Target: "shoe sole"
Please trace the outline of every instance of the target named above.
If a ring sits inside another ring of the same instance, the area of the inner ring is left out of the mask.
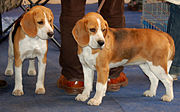
[[[128,85],[128,78],[127,80],[121,83],[115,84],[111,84],[107,86],[107,91],[114,92],[121,90],[120,89],[120,87],[124,87]]]
[[[0,82],[0,89],[6,88],[8,85],[8,83],[4,80],[0,80],[1,84]]]
[[[64,90],[65,90],[65,92],[69,95],[74,95],[81,94],[84,88],[85,87],[80,88],[76,89],[78,88],[72,88],[64,86],[63,87],[60,83],[59,85],[59,80],[58,82],[58,88],[60,88]],[[107,91],[114,92],[121,90],[120,89],[120,87],[124,87],[128,85],[128,78],[127,80],[121,83],[116,84],[112,84],[108,85],[107,90]]]
[[[72,88],[64,86],[62,86],[59,82],[58,80],[58,85],[57,83],[58,88],[62,89],[69,95],[74,95],[81,94],[84,88],[85,87],[79,88]]]

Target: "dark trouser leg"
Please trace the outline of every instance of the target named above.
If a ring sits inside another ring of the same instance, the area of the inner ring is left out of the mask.
[[[108,23],[110,27],[117,28],[121,28],[125,27],[125,23],[124,8],[124,0],[105,0],[105,2],[100,12],[100,13]],[[102,0],[99,0],[98,4],[100,4]]]
[[[60,18],[61,37],[62,43],[61,41],[62,46],[60,50],[60,64],[62,68],[62,73],[68,81],[69,80],[83,80],[83,73],[82,68],[77,55],[77,45],[72,35],[72,29],[74,26],[77,20],[81,19],[84,15],[85,8],[85,4],[86,0],[61,0],[61,8],[62,10]]]
[[[175,75],[176,75],[180,76],[180,44],[179,46],[180,40],[180,33],[178,29],[180,29],[180,20],[179,22],[180,14],[180,7],[179,5],[171,4],[170,7],[170,16],[168,22],[168,28],[167,33],[169,33],[173,38],[175,45],[175,52],[176,50],[172,65],[170,70],[170,74]]]
[[[124,8],[124,0],[105,0],[105,2],[100,12],[101,14],[108,23],[109,25],[109,27],[117,28],[121,28],[125,27],[125,23]],[[123,71],[123,67],[122,66],[120,67],[114,68],[110,70],[110,78],[114,78],[118,77],[121,72]],[[102,0],[99,0],[98,4],[100,4]]]

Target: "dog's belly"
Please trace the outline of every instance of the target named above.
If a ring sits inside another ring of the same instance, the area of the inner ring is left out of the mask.
[[[120,66],[124,66],[128,61],[128,59],[123,59],[122,61],[114,63],[110,63],[109,66],[110,68],[114,68]]]
[[[24,59],[29,58],[34,58],[41,55],[41,50],[37,49],[32,49],[34,50],[28,50],[24,52],[21,53],[21,57]],[[43,50],[43,49],[42,48],[42,50]]]
[[[138,65],[142,64],[146,62],[145,60],[136,60],[132,62],[127,62],[130,60],[126,59],[123,59],[122,61],[114,63],[110,63],[109,66],[111,68],[113,68],[121,66],[125,66],[134,65]]]

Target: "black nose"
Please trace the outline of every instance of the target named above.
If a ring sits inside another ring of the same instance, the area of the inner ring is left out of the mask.
[[[101,46],[105,45],[104,44],[104,41],[102,40],[98,40],[98,44]]]
[[[49,32],[46,34],[50,37],[52,37],[54,34],[54,32]]]

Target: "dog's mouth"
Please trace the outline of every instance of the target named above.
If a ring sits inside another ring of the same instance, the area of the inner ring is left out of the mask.
[[[104,48],[100,47],[100,51],[101,50]]]
[[[55,36],[49,37],[48,35],[48,39],[53,39],[54,37]]]
[[[105,46],[100,46],[98,45],[97,47],[93,47],[89,45],[88,46],[92,49],[98,49],[102,50],[104,47]]]
[[[102,50],[103,49],[105,45],[105,41],[103,40],[99,40],[101,39],[97,40],[93,39],[95,40],[91,40],[88,45],[91,49],[98,49]]]
[[[47,38],[43,38],[39,36],[38,37],[42,40],[47,40],[55,38],[54,37],[54,36],[51,37],[47,36]]]

